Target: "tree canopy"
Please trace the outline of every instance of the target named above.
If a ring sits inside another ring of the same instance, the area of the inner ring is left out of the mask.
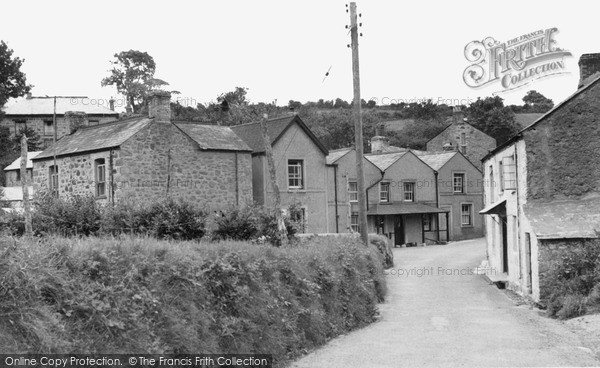
[[[157,80],[166,84],[166,82],[154,79],[156,67],[154,59],[148,53],[135,50],[128,50],[114,55],[114,59],[111,62],[112,68],[109,76],[104,78],[101,82],[101,86],[115,86],[118,92],[125,96],[128,104],[134,112],[140,112],[144,100],[149,90],[157,84],[162,85]]]
[[[13,57],[13,50],[8,48],[7,44],[3,41],[0,41],[0,108],[7,102],[9,98],[16,98],[24,95],[31,90],[32,86],[27,84],[25,75],[21,70],[22,65],[25,60],[18,57]]]

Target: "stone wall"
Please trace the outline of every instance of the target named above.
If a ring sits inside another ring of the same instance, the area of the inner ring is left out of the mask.
[[[597,83],[568,102],[533,128],[523,133],[527,149],[528,199],[554,199],[579,197],[592,192],[600,192],[600,128],[600,106],[598,102],[600,95],[600,84]]]
[[[230,205],[252,203],[252,185],[251,156],[249,152],[214,151],[201,151],[193,141],[170,123],[155,122],[135,135],[122,145],[115,163],[116,200],[127,200],[139,202],[145,202],[167,197],[184,198],[200,205],[205,205],[217,209],[223,209]]]
[[[444,151],[444,144],[451,143],[456,150],[460,148],[461,133],[465,133],[467,151],[465,155],[469,160],[479,168],[482,168],[481,159],[496,147],[496,140],[467,123],[457,123],[455,122],[437,136],[430,140],[427,144],[427,151]]]

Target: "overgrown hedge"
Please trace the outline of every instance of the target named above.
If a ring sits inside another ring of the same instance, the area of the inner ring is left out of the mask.
[[[588,310],[600,311],[600,239],[591,239],[589,240],[582,240],[580,244],[567,247],[555,258],[543,278],[543,288],[546,292],[542,297],[546,302],[549,315],[562,319],[570,318],[585,314]]]
[[[315,239],[298,247],[275,247],[237,242],[225,242],[206,244],[194,242],[173,242],[124,237],[107,239],[50,238],[37,243],[4,238],[0,244],[0,351],[7,353],[246,353],[250,352],[273,354],[279,364],[348,331],[373,322],[377,316],[377,303],[383,300],[386,292],[381,255],[374,246],[367,247],[348,239]]]

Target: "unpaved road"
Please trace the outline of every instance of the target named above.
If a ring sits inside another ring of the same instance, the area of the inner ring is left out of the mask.
[[[333,340],[322,348],[291,364],[293,368],[341,367],[446,367],[450,366],[473,367],[552,366],[600,366],[600,362],[590,348],[590,343],[571,331],[566,324],[541,316],[539,311],[525,304],[519,305],[509,298],[506,293],[488,284],[483,277],[469,272],[485,258],[485,246],[483,238],[438,246],[394,249],[396,266],[387,272],[388,294],[386,302],[380,306],[381,320],[370,326]],[[463,275],[449,275],[449,273],[462,271]]]

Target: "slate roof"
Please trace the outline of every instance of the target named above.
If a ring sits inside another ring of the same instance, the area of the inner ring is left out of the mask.
[[[329,151],[329,155],[327,155],[326,159],[326,163],[327,165],[331,165],[335,163],[338,160],[354,149],[351,148],[343,148],[341,149]]]
[[[63,156],[72,154],[118,147],[135,134],[153,121],[147,117],[137,117],[126,120],[94,126],[81,128],[73,134],[64,136],[53,145],[49,147],[36,157],[34,160],[52,158],[56,152],[56,156]]]
[[[228,127],[212,125],[204,125],[192,123],[173,123],[179,128],[199,145],[201,149],[210,150],[244,151],[253,151],[250,147]]]
[[[415,203],[399,202],[401,203],[383,204],[370,204],[367,213],[369,215],[386,215],[409,214],[441,213],[450,212],[446,209],[443,209],[420,203]]]
[[[372,163],[378,168],[382,171],[386,170],[399,159],[403,156],[409,152],[407,150],[402,152],[391,153],[377,154],[373,154],[365,155],[365,158]]]
[[[569,200],[556,200],[548,202],[536,201],[531,201],[525,204],[524,209],[526,215],[536,235],[540,239],[583,238],[598,238],[599,236],[596,231],[600,232],[600,198],[593,198],[591,199]]]
[[[27,153],[27,162],[26,166],[29,170],[33,168],[33,164],[31,160],[43,152],[41,151],[32,151]],[[21,162],[21,157],[15,159],[11,164],[4,168],[4,171],[17,170],[21,169],[20,168]]]
[[[434,170],[438,171],[452,158],[458,153],[457,151],[443,152],[426,152],[420,151],[422,152],[416,152],[416,155],[424,162]]]
[[[273,146],[291,125],[297,123],[326,156],[328,155],[328,151],[317,138],[297,115],[290,115],[282,117],[276,118],[267,121],[267,132],[272,144]],[[252,123],[233,126],[230,128],[251,147],[255,154],[265,152],[261,127],[261,122],[254,122]]]
[[[22,98],[10,99],[6,104],[3,109],[6,115],[52,115],[54,112],[54,98],[50,97],[33,97],[29,98]],[[92,100],[84,96],[75,96],[71,97],[56,97],[56,114],[63,115],[68,111],[82,111],[89,115],[112,115],[118,118],[118,113],[105,106],[99,105],[102,100]]]

